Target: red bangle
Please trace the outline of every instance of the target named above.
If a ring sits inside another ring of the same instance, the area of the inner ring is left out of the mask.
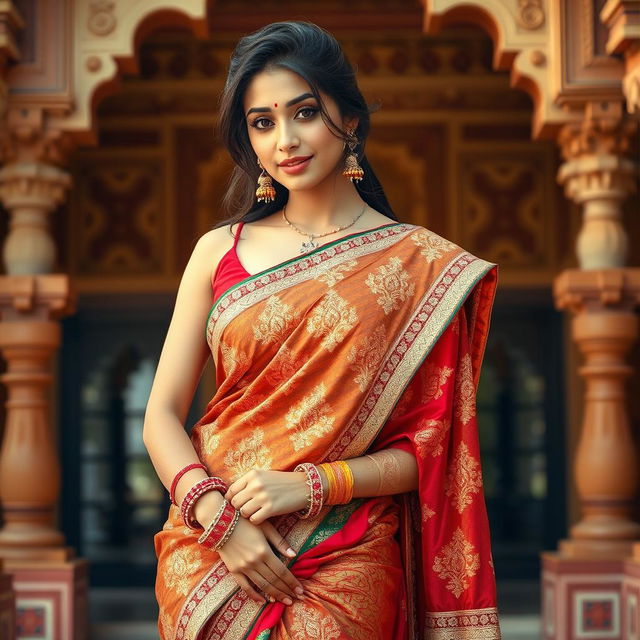
[[[239,512],[230,504],[226,500],[212,522],[198,539],[198,542],[205,547],[213,550],[217,550],[223,546],[229,538],[237,523],[239,516]]]
[[[308,504],[306,509],[298,512],[300,519],[314,518],[319,513],[323,506],[324,500],[324,495],[322,483],[317,467],[310,463],[301,463],[295,467],[294,472],[304,471],[307,477],[307,483],[309,490]]]
[[[181,514],[185,524],[189,529],[196,530],[202,527],[192,515],[193,509],[198,499],[207,492],[217,490],[224,494],[228,491],[228,486],[221,478],[215,477],[209,477],[197,482],[189,491],[182,502],[181,509]]]
[[[179,471],[175,476],[172,482],[169,493],[170,495],[171,503],[177,506],[175,498],[175,490],[179,481],[183,475],[190,471],[198,468],[203,470],[207,473],[207,469],[204,464],[200,463],[193,463],[188,465]]]

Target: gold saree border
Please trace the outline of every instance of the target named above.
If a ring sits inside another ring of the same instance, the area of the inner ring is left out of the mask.
[[[314,278],[327,269],[339,264],[344,260],[357,258],[386,249],[421,227],[405,223],[399,223],[393,225],[371,230],[357,236],[344,239],[317,251],[294,259],[267,272],[262,272],[243,281],[223,294],[213,306],[206,324],[206,336],[210,349],[214,354],[223,329],[244,310],[282,290]]]
[[[366,451],[376,438],[408,384],[443,332],[476,285],[495,265],[465,252],[452,259],[424,296],[385,358],[354,419],[336,439],[336,443],[328,453],[327,460],[332,461],[356,457]]]
[[[444,612],[427,612],[425,619],[425,627],[424,640],[501,640],[501,634],[499,626],[497,607],[490,608]]]

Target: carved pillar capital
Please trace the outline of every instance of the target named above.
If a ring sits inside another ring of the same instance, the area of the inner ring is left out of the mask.
[[[69,174],[56,166],[39,163],[25,163],[9,164],[0,169],[0,199],[10,214],[10,229],[3,248],[3,256],[6,272],[11,275],[45,273],[51,272],[55,263],[56,252],[54,243],[49,231],[48,216],[64,199],[66,191],[72,182]]]
[[[561,131],[558,140],[565,162],[559,169],[558,180],[564,186],[566,195],[576,203],[583,205],[583,225],[578,235],[576,250],[580,266],[584,269],[616,268],[625,265],[628,251],[628,238],[621,222],[621,206],[625,199],[635,191],[638,173],[638,164],[625,156],[629,149],[631,137],[637,129],[637,122],[624,114],[621,103],[588,103],[583,122],[566,125]]]

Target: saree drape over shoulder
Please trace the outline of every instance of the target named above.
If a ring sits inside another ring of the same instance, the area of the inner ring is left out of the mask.
[[[260,605],[242,593],[216,552],[200,547],[196,534],[184,527],[175,506],[155,540],[158,559],[157,595],[160,608],[159,627],[163,640],[309,639],[428,640],[494,640],[500,638],[489,533],[482,486],[476,418],[475,397],[496,284],[496,268],[428,230],[412,224],[396,223],[349,235],[241,281],[216,299],[205,327],[216,369],[217,391],[192,432],[193,445],[210,472],[231,482],[255,467],[289,471],[299,463],[345,460],[393,446],[415,454],[419,471],[419,490],[406,494],[354,500],[350,504],[324,508],[317,518],[303,521],[293,514],[272,519],[297,553],[296,559],[285,561],[305,587],[306,599],[287,607],[279,603]],[[384,468],[385,477],[392,478],[397,469]]]

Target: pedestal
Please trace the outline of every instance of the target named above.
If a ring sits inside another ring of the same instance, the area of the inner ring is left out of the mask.
[[[60,548],[52,552],[50,557],[43,561],[8,560],[4,564],[13,577],[13,582],[16,593],[16,640],[30,640],[37,638],[56,640],[86,640],[88,630],[88,603],[87,599],[88,585],[88,565],[85,559],[65,557],[71,555]]]

